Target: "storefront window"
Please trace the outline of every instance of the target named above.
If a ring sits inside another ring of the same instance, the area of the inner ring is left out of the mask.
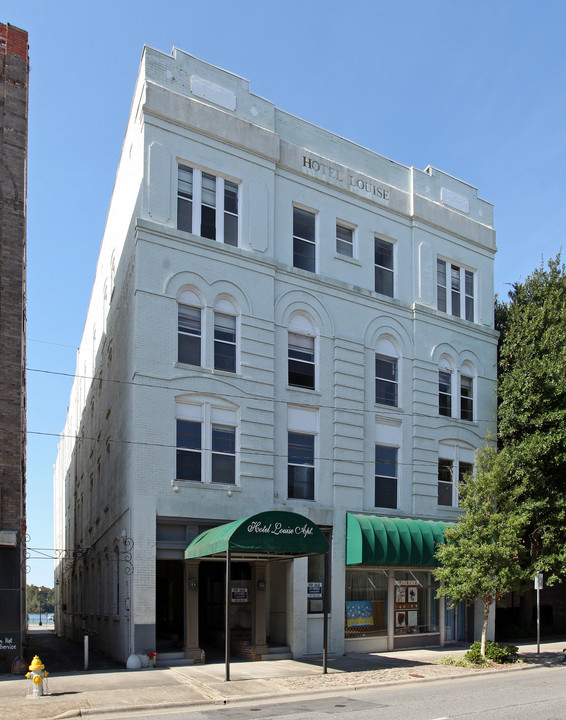
[[[395,581],[395,608],[394,631],[396,635],[438,632],[438,601],[436,597],[437,583],[433,580],[430,572],[416,571],[396,571],[394,575]]]
[[[345,637],[361,637],[387,635],[387,592],[388,580],[385,571],[379,570],[370,571],[364,570],[346,570]]]

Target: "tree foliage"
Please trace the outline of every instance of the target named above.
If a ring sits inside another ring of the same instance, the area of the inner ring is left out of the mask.
[[[517,501],[523,489],[510,482],[510,466],[506,454],[487,444],[476,456],[475,473],[459,485],[460,505],[464,511],[455,525],[445,531],[446,544],[437,547],[436,557],[442,565],[434,571],[435,578],[442,583],[437,595],[446,597],[454,604],[463,601],[471,602],[480,597],[484,604],[484,619],[482,631],[482,655],[484,655],[488,624],[489,608],[498,597],[514,588],[526,576],[520,560],[524,549],[522,537],[528,518]]]
[[[44,613],[54,613],[54,589],[43,586],[39,587],[34,585],[27,585],[27,609],[28,613],[39,613],[40,611]]]
[[[530,518],[524,535],[533,571],[547,571],[547,581],[551,582],[566,570],[566,269],[559,256],[532,273],[524,282],[514,284],[507,304],[496,309],[501,334],[500,345],[499,389],[499,442],[509,457],[514,484],[523,489],[518,501]]]

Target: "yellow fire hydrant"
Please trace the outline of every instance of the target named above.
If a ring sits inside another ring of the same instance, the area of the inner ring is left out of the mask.
[[[33,691],[32,693],[34,697],[40,697],[47,693],[47,676],[50,674],[44,669],[45,667],[38,656],[36,655],[29,667],[29,671],[25,676],[33,682]],[[45,682],[45,692],[44,689],[44,680]]]

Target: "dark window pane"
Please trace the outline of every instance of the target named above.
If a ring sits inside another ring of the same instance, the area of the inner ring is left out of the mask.
[[[218,452],[235,454],[235,429],[230,427],[212,426],[212,450]]]
[[[451,375],[449,372],[439,371],[439,414],[445,416],[451,417]]]
[[[293,208],[293,237],[300,238],[314,243],[315,239],[315,214],[299,208]]]
[[[288,432],[288,453],[289,463],[298,464],[314,464],[314,435],[302,433]]]
[[[196,337],[179,333],[178,338],[178,362],[197,366],[201,366],[201,342],[200,337]]]
[[[177,449],[177,465],[176,476],[178,480],[195,481],[201,481],[201,452],[188,451]]]
[[[236,372],[236,346],[216,341],[215,341],[214,346],[214,365],[215,369],[222,370],[228,372]]]
[[[465,482],[467,478],[471,476],[473,472],[473,466],[471,463],[461,462],[459,464],[459,475],[458,479],[459,483]]]
[[[315,369],[314,364],[311,364],[289,359],[288,366],[288,384],[291,386],[311,389],[315,389]]]
[[[393,297],[393,272],[376,266],[375,271],[375,291],[389,297]]]
[[[312,272],[315,271],[315,244],[300,239],[294,238],[293,243],[293,266],[299,268]]]
[[[200,449],[202,447],[201,442],[201,423],[193,421],[181,420],[177,420],[177,447],[192,449]]]
[[[234,215],[238,215],[238,184],[226,180],[224,184],[225,189],[224,192],[224,210]]]
[[[376,265],[393,271],[393,245],[386,241],[376,238],[375,239],[375,263]]]
[[[296,498],[310,500],[314,499],[314,467],[289,466],[288,471],[288,496],[291,498]]]
[[[376,355],[376,377],[391,381],[397,381],[397,360],[394,358],[390,358],[380,355]]]
[[[224,243],[236,247],[238,244],[238,218],[237,216],[226,213],[224,215]]]
[[[201,236],[207,238],[214,240],[216,239],[216,213],[215,208],[208,207],[203,204],[201,208]]]
[[[438,487],[438,505],[447,506],[452,506],[453,502],[452,495],[452,484],[445,483],[439,482]]]
[[[474,320],[474,304],[473,297],[465,297],[465,319],[471,322],[475,321]]]
[[[397,405],[397,384],[386,381],[380,379],[376,379],[376,403],[396,407]]]
[[[177,209],[177,228],[186,232],[192,232],[192,202],[178,196]]]
[[[397,478],[379,477],[376,476],[375,481],[375,506],[384,508],[397,509]]]
[[[375,475],[379,476],[396,477],[397,473],[397,449],[392,447],[376,445],[375,452]]]
[[[216,483],[235,484],[235,459],[234,455],[222,455],[214,453],[212,455],[212,482]]]

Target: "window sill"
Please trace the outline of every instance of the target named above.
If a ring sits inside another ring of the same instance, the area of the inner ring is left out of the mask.
[[[226,491],[230,491],[241,492],[242,490],[241,486],[235,484],[225,483],[217,483],[201,481],[179,480],[172,480],[170,485],[182,488],[202,488]]]
[[[362,263],[358,258],[345,255],[339,253],[335,253],[333,257],[337,260],[344,261],[353,265],[360,267],[362,267]]]
[[[320,390],[309,388],[297,386],[290,385],[286,385],[286,390],[293,392],[305,392],[312,395],[316,395],[321,396],[322,394]]]

